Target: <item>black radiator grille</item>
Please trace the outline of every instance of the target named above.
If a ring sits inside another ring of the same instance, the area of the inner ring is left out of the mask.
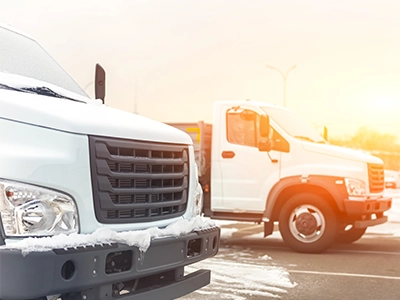
[[[89,136],[91,171],[94,203],[97,220],[102,223],[133,223],[160,220],[180,216],[185,213],[187,204],[189,177],[189,162],[187,146],[182,145],[145,142]]]
[[[370,192],[373,193],[380,193],[384,191],[384,166],[380,164],[368,164],[368,170],[369,180]]]

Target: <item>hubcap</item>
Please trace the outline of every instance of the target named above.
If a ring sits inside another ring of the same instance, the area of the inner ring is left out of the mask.
[[[326,226],[325,219],[321,211],[317,207],[308,204],[304,204],[299,206],[293,210],[290,216],[289,223],[289,228],[293,236],[298,240],[304,243],[311,243],[316,241],[323,235]]]
[[[316,231],[318,226],[317,221],[313,214],[309,213],[301,213],[297,218],[295,222],[295,225],[300,234],[309,235]]]

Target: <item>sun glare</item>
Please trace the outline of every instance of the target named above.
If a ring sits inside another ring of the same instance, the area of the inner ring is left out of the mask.
[[[375,100],[373,104],[373,105],[375,109],[384,110],[388,110],[393,109],[395,105],[395,101],[393,98],[387,97],[382,97],[380,98]]]

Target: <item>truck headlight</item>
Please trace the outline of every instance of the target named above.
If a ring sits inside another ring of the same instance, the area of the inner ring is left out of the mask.
[[[364,181],[352,178],[345,178],[345,182],[347,190],[348,195],[351,196],[360,196],[365,195],[366,191],[365,185]]]
[[[36,236],[45,236],[54,235],[60,233],[68,234],[78,232],[78,221],[77,210],[73,199],[69,196],[56,191],[27,184],[9,181],[0,180],[0,209],[1,220],[5,234],[9,237]]]
[[[196,216],[201,214],[202,213],[203,203],[203,191],[201,186],[198,182],[194,195],[193,212],[193,216]]]

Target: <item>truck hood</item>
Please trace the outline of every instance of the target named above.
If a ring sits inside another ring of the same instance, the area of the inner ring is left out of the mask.
[[[308,151],[331,156],[350,160],[369,163],[376,164],[382,164],[382,160],[375,156],[369,154],[361,150],[357,150],[328,144],[322,144],[307,142],[302,142],[303,148]]]
[[[177,129],[160,122],[156,121],[128,112],[112,108],[102,104],[101,100],[92,100],[64,90],[61,94],[77,100],[76,101],[4,89],[0,89],[0,118],[16,121],[77,134],[104,136],[140,140],[147,140],[171,143],[188,144],[193,144],[189,135]]]

